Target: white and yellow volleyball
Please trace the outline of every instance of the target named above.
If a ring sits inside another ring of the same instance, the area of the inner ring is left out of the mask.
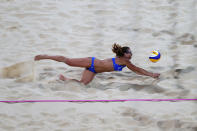
[[[154,63],[158,62],[160,60],[161,56],[160,52],[155,50],[153,51],[152,52],[152,53],[150,57],[149,58],[150,61]]]

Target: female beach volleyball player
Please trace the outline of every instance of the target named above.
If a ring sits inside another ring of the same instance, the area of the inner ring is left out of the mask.
[[[126,67],[138,74],[148,76],[155,78],[158,78],[160,74],[156,73],[152,73],[145,70],[136,66],[130,62],[131,56],[132,58],[132,53],[129,47],[123,46],[125,47],[121,47],[121,46],[117,44],[113,44],[112,49],[112,50],[116,55],[116,57],[114,58],[110,58],[102,60],[98,59],[94,57],[78,58],[70,58],[62,56],[57,56],[39,55],[35,56],[35,59],[36,61],[44,59],[49,59],[54,60],[59,62],[63,62],[68,65],[70,66],[77,67],[81,67],[86,69],[83,72],[81,80],[71,79],[80,82],[86,85],[87,84],[93,80],[94,76],[98,73],[116,71],[122,71],[123,68]],[[69,79],[62,75],[60,75],[59,79],[64,81]]]

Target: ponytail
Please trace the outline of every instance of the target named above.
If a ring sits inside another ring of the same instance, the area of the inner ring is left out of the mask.
[[[112,50],[116,55],[117,56],[124,56],[124,53],[121,46],[118,44],[114,43],[112,46]]]

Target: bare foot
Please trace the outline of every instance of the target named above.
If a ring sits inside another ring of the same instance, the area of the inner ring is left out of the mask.
[[[60,73],[59,78],[60,80],[65,81],[69,79],[67,78],[61,74]]]
[[[34,57],[34,60],[37,61],[41,60],[41,58],[45,55],[38,55]]]

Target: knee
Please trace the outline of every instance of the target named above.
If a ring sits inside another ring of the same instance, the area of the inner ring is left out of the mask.
[[[90,82],[87,81],[81,80],[79,81],[85,85],[86,85]]]

